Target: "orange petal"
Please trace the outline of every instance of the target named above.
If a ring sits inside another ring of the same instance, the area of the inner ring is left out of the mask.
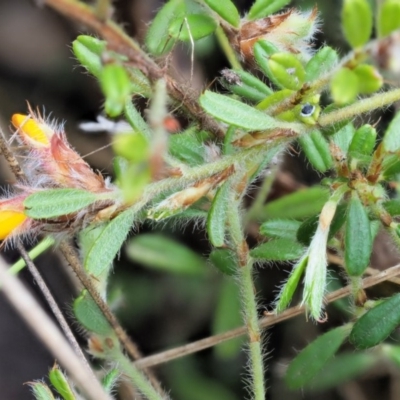
[[[0,211],[0,240],[4,240],[8,236],[26,220],[27,216],[23,213],[19,211],[8,210]]]
[[[22,139],[29,144],[35,147],[46,147],[50,145],[49,136],[44,129],[43,125],[28,115],[18,114],[14,114],[12,117],[12,123],[17,130]],[[50,128],[49,131],[50,134]]]

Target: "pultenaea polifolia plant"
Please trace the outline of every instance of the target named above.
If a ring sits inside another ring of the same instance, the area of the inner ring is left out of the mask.
[[[364,289],[397,274],[396,266],[384,275],[362,279],[368,271],[374,240],[380,230],[389,231],[395,246],[400,247],[398,180],[400,169],[400,113],[395,116],[385,132],[377,132],[376,125],[359,123],[357,116],[389,106],[400,99],[400,89],[393,87],[400,71],[399,47],[400,1],[383,0],[375,15],[368,0],[343,0],[342,30],[352,50],[341,59],[336,50],[326,45],[316,49],[314,39],[322,24],[316,7],[307,11],[287,7],[289,0],[256,0],[243,19],[231,0],[169,0],[158,12],[149,27],[143,48],[111,21],[108,1],[100,1],[93,8],[75,0],[44,0],[46,4],[94,30],[101,38],[81,34],[72,44],[73,53],[83,67],[97,79],[104,95],[104,112],[111,118],[126,118],[113,135],[115,178],[113,182],[94,171],[66,141],[63,128],[31,109],[27,115],[14,114],[15,138],[21,145],[23,175],[13,191],[0,201],[0,239],[11,245],[24,236],[50,235],[60,241],[77,235],[81,251],[81,261],[89,283],[72,305],[75,318],[88,333],[90,353],[102,360],[107,371],[103,379],[103,388],[111,396],[122,374],[146,399],[169,399],[148,371],[141,372],[130,358],[135,358],[124,335],[105,308],[110,268],[131,230],[146,222],[159,223],[196,221],[206,230],[213,249],[209,257],[213,265],[238,285],[248,341],[248,389],[253,399],[262,400],[266,397],[264,346],[261,327],[304,311],[307,317],[322,324],[329,316],[325,312],[326,303],[346,294],[352,297],[346,323],[312,341],[289,365],[285,378],[289,388],[327,388],[357,375],[386,358],[399,365],[399,346],[385,341],[400,323],[399,294],[371,302]],[[214,34],[232,67],[221,72],[220,83],[228,93],[223,94],[207,89],[198,98],[187,88],[189,84],[175,81],[156,61],[167,59],[179,41],[195,47],[197,41]],[[265,204],[271,178],[264,173],[296,141],[313,169],[326,176],[320,184]],[[133,259],[167,268],[164,260],[145,259],[150,250],[182,257],[174,272],[198,274],[204,267],[192,253],[164,237],[138,235],[128,244],[128,255]],[[289,262],[294,264],[287,280],[282,284],[272,312],[260,319],[253,277],[256,262]],[[55,390],[63,399],[78,399],[82,395],[56,365],[48,376]],[[328,264],[334,252],[349,286],[328,295]],[[245,237],[249,221],[260,223],[260,243],[250,249]],[[246,211],[243,201],[250,188],[259,177],[265,178],[253,205]],[[51,389],[42,382],[34,382],[31,387],[37,400],[54,399]],[[359,351],[334,355],[346,339]],[[149,108],[144,115],[137,107],[136,98],[149,99]],[[301,306],[288,309],[297,291],[302,291]],[[188,127],[181,129],[174,115],[179,108]],[[374,26],[378,37],[370,42]],[[205,387],[204,398],[212,398]]]

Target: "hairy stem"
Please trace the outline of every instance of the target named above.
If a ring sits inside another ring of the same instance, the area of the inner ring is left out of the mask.
[[[229,223],[228,230],[230,236],[237,253],[239,267],[238,276],[242,297],[242,305],[245,322],[249,338],[250,360],[250,365],[253,395],[255,400],[265,400],[265,394],[264,371],[261,338],[261,331],[258,319],[256,295],[252,277],[253,271],[253,261],[249,253],[249,249],[246,240],[244,236],[238,201],[237,201],[229,207],[228,214],[228,219]]]
[[[347,119],[355,117],[359,115],[391,104],[396,101],[400,100],[400,89],[395,89],[390,91],[379,93],[367,98],[365,98],[355,103],[348,106],[323,115],[319,118],[318,122],[319,126],[323,127],[328,126]]]
[[[118,339],[129,355],[134,359],[138,359],[142,356],[137,346],[131,340],[116,318],[107,304],[102,298],[91,280],[83,269],[78,256],[74,248],[65,242],[60,243],[60,249],[63,255],[85,288],[89,293],[113,329]],[[159,393],[163,392],[160,384],[151,371],[145,370],[144,372],[148,375],[149,379],[153,385],[157,389]]]
[[[232,47],[225,33],[222,28],[218,26],[215,32],[218,42],[229,63],[233,69],[243,69],[237,57],[235,52]]]

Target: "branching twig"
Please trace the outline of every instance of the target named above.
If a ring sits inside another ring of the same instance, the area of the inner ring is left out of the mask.
[[[171,361],[178,358],[212,347],[218,344],[247,334],[247,327],[243,326],[226,332],[193,342],[192,343],[159,353],[142,359],[135,362],[135,365],[141,368],[147,368]],[[261,328],[266,328],[304,313],[306,307],[297,305],[286,310],[280,314],[268,315],[260,319],[259,323]],[[400,274],[400,263],[388,269],[370,277],[363,279],[362,286],[365,289],[386,281]],[[325,301],[328,304],[345,297],[351,295],[352,287],[348,285],[327,295]]]

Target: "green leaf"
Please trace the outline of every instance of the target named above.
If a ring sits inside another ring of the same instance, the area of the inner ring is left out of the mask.
[[[151,24],[146,34],[145,43],[150,53],[155,56],[160,56],[169,52],[175,44],[175,40],[169,35],[169,25],[179,16],[183,16],[185,12],[185,5],[183,0],[169,0],[158,12]]]
[[[360,94],[371,94],[379,90],[382,86],[384,82],[382,76],[379,72],[374,66],[366,64],[362,64],[357,66],[357,67],[353,69],[354,73],[357,75],[359,83],[358,87]]]
[[[304,82],[305,78],[305,72],[304,68],[302,64],[294,55],[290,53],[279,52],[271,55],[268,61],[268,65],[269,69],[275,80],[281,87],[289,89],[295,91],[299,90],[302,86]]]
[[[234,4],[231,0],[204,0],[204,2],[224,20],[231,24],[232,26],[237,27],[239,26],[240,18],[239,12]]]
[[[200,103],[204,110],[215,118],[224,122],[250,131],[271,129],[277,126],[275,120],[271,117],[252,107],[241,102],[220,94],[206,90],[200,98]]]
[[[221,284],[222,285],[214,314],[212,330],[213,335],[233,329],[241,325],[242,323],[240,297],[238,286],[233,279],[224,279]],[[243,342],[243,338],[237,338],[217,345],[213,348],[218,358],[227,359],[235,357],[240,351]]]
[[[81,64],[92,74],[97,77],[99,77],[101,73],[103,67],[102,63],[101,56],[106,47],[106,42],[97,39],[89,36],[81,35],[72,43],[72,47],[74,54]]]
[[[231,276],[236,274],[238,270],[238,266],[236,260],[234,252],[228,249],[214,249],[211,253],[209,258],[213,265],[224,274]]]
[[[391,200],[385,201],[383,204],[384,207],[388,212],[391,216],[399,216],[400,214],[400,199],[393,199]]]
[[[310,82],[319,78],[326,73],[332,70],[334,66],[338,63],[338,55],[335,50],[328,46],[324,46],[309,60],[305,68],[306,74],[306,82]]]
[[[366,349],[377,345],[386,339],[400,323],[400,295],[399,293],[384,301],[365,313],[354,325],[349,338],[350,342],[359,349]]]
[[[388,344],[385,344],[381,346],[382,350],[382,352],[388,359],[393,362],[398,369],[400,366],[400,346],[396,346]]]
[[[359,79],[355,72],[347,68],[341,68],[333,77],[330,84],[331,94],[335,103],[342,105],[347,104],[353,102],[356,98],[359,92]]]
[[[27,216],[36,219],[46,219],[53,218],[74,213],[94,203],[98,198],[96,194],[80,189],[50,189],[37,192],[27,197],[24,202],[25,212]]]
[[[207,15],[201,14],[192,14],[185,17],[186,18],[178,17],[172,21],[169,27],[169,33],[174,39],[178,39],[182,41],[198,40],[209,35],[213,33],[217,26],[217,24],[212,18]]]
[[[370,5],[367,0],[344,0],[342,12],[342,23],[344,35],[349,43],[353,48],[357,48],[366,44],[371,37],[373,24],[373,13]]]
[[[354,192],[350,201],[346,222],[345,245],[345,265],[347,273],[351,276],[361,276],[369,264],[370,257],[372,250],[372,240],[370,227],[370,223],[367,212],[358,196]]]
[[[350,333],[351,325],[345,325],[331,330],[320,336],[299,353],[296,357],[290,364],[286,372],[285,381],[290,389],[298,389],[309,383],[320,371],[323,366],[332,358],[349,334]]]
[[[278,239],[271,240],[256,247],[250,251],[251,256],[257,259],[261,259],[271,261],[279,261],[294,260],[299,258],[304,252],[304,247],[296,241],[292,239],[282,238]]]
[[[241,70],[223,70],[226,72],[223,74],[224,78],[221,83],[229,90],[233,93],[244,98],[257,103],[261,101],[273,93],[271,89],[263,82],[257,78],[253,75],[245,71]],[[233,75],[235,77],[233,82],[228,77]]]
[[[330,139],[343,153],[345,155],[348,153],[349,147],[355,133],[355,129],[352,123],[349,123],[344,126],[336,130],[336,132],[330,135]]]
[[[314,168],[321,172],[325,172],[333,166],[333,162],[328,142],[319,130],[314,130],[308,134],[302,135],[298,140],[300,145],[308,159]]]
[[[384,37],[388,35],[396,30],[400,28],[400,0],[385,0],[379,4],[378,18],[376,22],[377,26],[378,37]]]
[[[122,374],[116,367],[115,369],[111,369],[102,379],[102,385],[106,392],[108,393],[112,393],[116,388],[118,382],[121,378]]]
[[[347,353],[338,355],[330,360],[315,376],[313,380],[306,385],[307,388],[315,391],[319,390],[323,390],[335,387],[345,382],[347,382],[361,375],[379,361],[378,357],[372,353]]]
[[[296,220],[288,219],[274,219],[269,221],[264,222],[260,227],[260,233],[265,236],[275,238],[279,238],[296,239],[296,234],[302,222]]]
[[[248,19],[251,20],[259,19],[270,15],[275,13],[281,9],[285,6],[290,3],[290,0],[256,0],[253,4],[247,16]]]
[[[51,391],[47,385],[43,383],[39,382],[35,382],[31,383],[28,384],[31,388],[36,400],[55,400],[55,399]]]
[[[367,124],[362,126],[356,131],[350,144],[348,152],[350,157],[355,158],[362,156],[370,156],[375,146],[376,139],[377,135],[376,129],[370,125]]]
[[[324,204],[328,201],[329,195],[329,190],[319,186],[314,186],[314,187],[303,189],[270,202],[263,208],[263,211],[259,218],[261,220],[281,218],[303,219],[320,212]]]
[[[150,128],[145,121],[141,115],[134,106],[131,100],[127,99],[125,106],[125,116],[127,120],[135,132],[139,132],[143,134],[148,139],[153,136]]]
[[[227,206],[229,203],[229,199],[231,184],[229,181],[226,181],[218,190],[212,202],[211,207],[208,214],[207,223],[207,231],[210,241],[214,247],[222,247],[225,243],[225,235],[227,212]]]
[[[113,335],[113,330],[112,328],[104,316],[100,309],[86,290],[83,290],[81,294],[73,303],[73,308],[74,314],[77,319],[84,328],[91,332],[95,333],[104,337],[105,336]]]
[[[157,234],[141,234],[132,239],[127,245],[127,253],[130,259],[136,262],[157,270],[173,273],[192,275],[203,275],[206,271],[205,264],[205,260],[193,251],[181,244],[165,236]]]
[[[120,214],[104,226],[95,239],[84,260],[84,267],[89,274],[99,279],[107,272],[116,255],[120,250],[129,232],[132,228],[135,216],[135,214],[129,209]]]
[[[299,262],[294,265],[290,275],[287,281],[284,285],[278,297],[275,308],[277,313],[279,313],[283,311],[287,308],[291,301],[293,297],[295,291],[298,285],[306,267],[308,262],[308,255],[299,260]]]
[[[397,112],[395,116],[392,120],[385,134],[383,139],[383,143],[384,149],[388,152],[395,152],[399,150],[400,148],[400,137],[399,133],[400,127],[400,112]]]
[[[305,220],[300,226],[297,232],[296,237],[298,241],[306,246],[309,246],[318,226],[319,218],[319,213]],[[343,225],[346,220],[347,214],[347,204],[342,204],[337,207],[333,220],[330,225],[329,229],[328,242],[336,234]]]
[[[133,163],[138,163],[143,162],[148,160],[150,155],[150,149],[149,142],[142,133],[138,132],[128,132],[114,135],[113,140],[113,149],[116,155],[121,156]]]
[[[120,177],[118,182],[120,187],[122,191],[123,196],[126,203],[130,204],[136,201],[143,193],[145,188],[151,181],[151,170],[149,162],[141,162],[143,163],[133,164],[129,165],[122,176]]]
[[[198,132],[195,127],[192,127],[181,133],[170,135],[168,139],[169,147],[169,151],[172,156],[191,166],[199,165],[203,163],[205,158],[205,151],[204,142],[209,138],[209,134],[204,131]]]
[[[127,100],[131,92],[131,83],[128,74],[123,66],[116,64],[107,64],[102,70],[99,78],[102,90],[105,97],[105,110],[108,115],[112,117],[119,116],[123,111]]]
[[[58,365],[54,365],[52,369],[51,369],[49,373],[49,377],[50,381],[54,387],[64,400],[76,400],[75,394],[70,386],[68,381],[65,375],[60,369]]]
[[[284,88],[272,72],[270,68],[269,61],[270,57],[274,54],[279,52],[279,50],[273,43],[263,40],[259,40],[254,44],[253,51],[254,57],[258,65],[263,73],[270,79],[272,83],[280,89]]]

